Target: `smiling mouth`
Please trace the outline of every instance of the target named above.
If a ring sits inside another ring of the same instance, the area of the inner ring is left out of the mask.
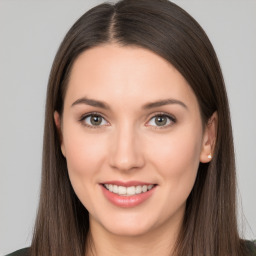
[[[107,190],[111,192],[120,196],[131,196],[145,193],[145,192],[149,191],[155,187],[156,185],[151,184],[149,185],[141,185],[125,187],[126,186],[120,186],[112,184],[102,184]]]

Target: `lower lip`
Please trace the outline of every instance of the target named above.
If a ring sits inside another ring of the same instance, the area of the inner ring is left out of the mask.
[[[108,200],[116,206],[126,208],[133,207],[137,206],[141,204],[151,197],[155,190],[156,186],[155,185],[152,189],[148,191],[143,193],[130,196],[121,196],[117,194],[111,192],[104,187],[104,185],[101,185],[103,193]]]

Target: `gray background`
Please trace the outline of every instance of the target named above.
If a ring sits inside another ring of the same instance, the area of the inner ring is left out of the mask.
[[[87,9],[103,1],[90,0],[48,1],[30,0],[0,0],[0,256],[30,244],[34,221],[38,202],[40,178],[44,110],[46,87],[51,64],[57,49],[62,39],[69,28]],[[230,101],[236,152],[240,205],[239,210],[239,217],[240,228],[243,236],[249,239],[256,238],[256,207],[255,203],[256,189],[256,90],[256,1],[244,0],[237,1],[233,0],[218,1],[214,0],[194,0],[180,1],[176,2],[198,20],[209,36],[216,50],[222,67]]]

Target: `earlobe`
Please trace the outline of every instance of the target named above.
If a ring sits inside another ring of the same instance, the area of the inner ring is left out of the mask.
[[[213,156],[214,152],[216,139],[217,137],[218,117],[218,116],[217,112],[214,112],[210,119],[208,121],[205,127],[204,135],[203,137],[202,148],[200,156],[200,162],[205,163],[206,163],[210,162]]]
[[[54,120],[58,133],[60,144],[62,153],[65,157],[65,149],[63,141],[63,137],[62,133],[61,122],[59,113],[56,110],[54,113]]]

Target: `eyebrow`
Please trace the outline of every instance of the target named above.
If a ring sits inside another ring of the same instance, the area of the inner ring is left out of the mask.
[[[85,97],[81,98],[80,98],[74,102],[71,106],[72,107],[79,104],[84,104],[89,105],[95,107],[97,107],[109,110],[110,108],[107,104],[101,101],[96,100],[87,98]]]
[[[177,104],[185,108],[186,109],[188,109],[187,105],[181,101],[174,99],[165,99],[161,100],[145,104],[146,105],[143,105],[142,109],[150,109],[166,105],[173,104]],[[110,109],[109,105],[101,101],[93,99],[85,98],[87,97],[83,97],[78,99],[71,105],[72,107],[79,104],[84,104],[89,105],[94,107],[98,107],[103,109],[110,110]]]
[[[174,99],[162,99],[164,100],[160,100],[155,102],[145,104],[142,108],[145,109],[149,109],[158,107],[171,104],[176,104],[180,105],[186,109],[188,109],[187,105],[181,101]]]

